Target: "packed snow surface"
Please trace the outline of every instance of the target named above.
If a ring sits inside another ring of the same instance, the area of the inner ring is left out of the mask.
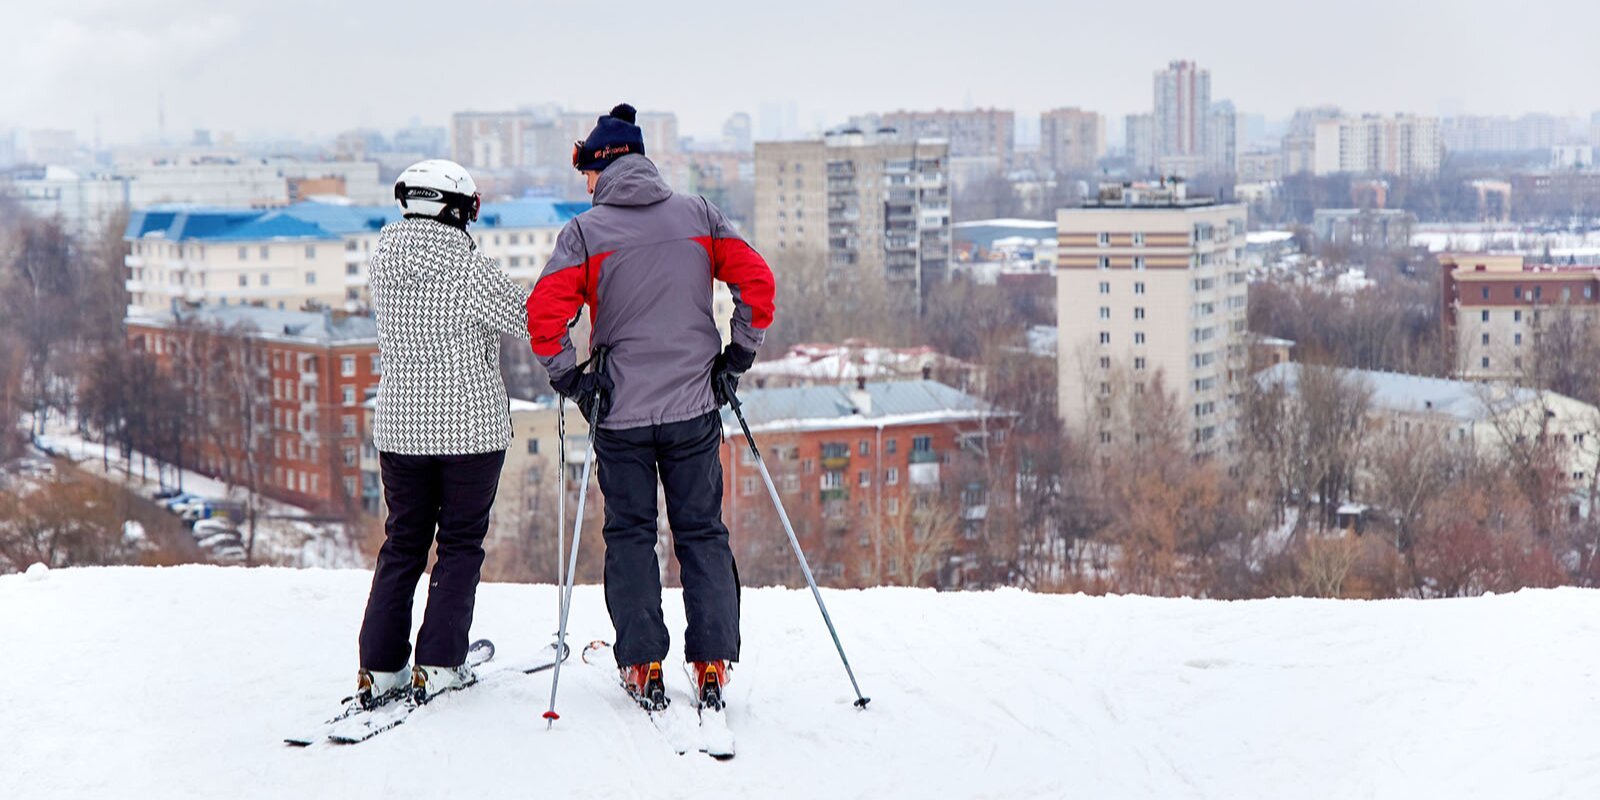
[[[549,673],[495,681],[439,701],[399,728],[361,745],[289,749],[280,739],[315,727],[353,687],[356,631],[370,575],[365,572],[190,567],[50,570],[36,580],[0,576],[0,631],[7,689],[0,693],[0,798],[388,798],[737,797],[1410,798],[1596,798],[1600,787],[1600,592],[1564,589],[1465,600],[1358,602],[1290,600],[1234,602],[883,589],[825,594],[872,707],[859,712],[808,591],[748,589],[743,594],[743,656],[727,689],[738,757],[722,764],[697,753],[678,756],[619,692],[612,667],[569,661],[563,673],[557,725],[545,730]],[[484,585],[473,634],[495,640],[501,662],[547,647],[555,626],[556,594],[550,586]],[[578,645],[612,634],[599,587],[579,587],[572,613],[572,638]],[[666,609],[675,638],[683,625],[680,596],[669,591]],[[687,704],[687,680],[674,667],[667,680],[678,704]]]

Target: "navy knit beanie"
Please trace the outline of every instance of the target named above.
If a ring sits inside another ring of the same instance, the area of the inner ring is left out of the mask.
[[[596,126],[584,140],[575,144],[573,155],[573,165],[580,171],[602,171],[615,161],[625,155],[645,153],[642,131],[636,124],[636,110],[630,105],[623,103],[613,108],[610,114],[599,117]]]

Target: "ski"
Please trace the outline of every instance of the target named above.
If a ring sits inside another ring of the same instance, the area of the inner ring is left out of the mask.
[[[409,697],[398,699],[369,710],[361,708],[352,698],[340,714],[326,722],[316,734],[285,739],[286,744],[305,748],[321,740],[340,744],[357,744],[403,724],[410,715],[427,704],[419,704]],[[479,674],[477,680],[454,691],[465,690],[503,676],[519,674],[530,675],[552,669],[556,662],[553,645],[549,652],[528,661],[494,666]],[[480,640],[469,648],[468,663],[476,668],[489,663],[493,657],[493,645],[486,640]]]
[[[619,680],[619,686],[634,705],[644,712],[652,727],[657,731],[676,754],[682,755],[698,748],[684,720],[671,709],[671,699],[666,696],[664,685],[659,687],[659,691],[648,697],[633,691],[625,681]],[[591,654],[610,650],[610,644],[602,640],[596,640],[585,647],[581,657],[585,664],[595,665],[600,662],[591,659]]]
[[[705,681],[693,674],[686,663],[685,670],[692,686],[697,686],[696,701],[702,745],[700,751],[719,761],[732,760],[736,754],[734,737],[727,723],[725,700],[722,693],[723,678],[719,673],[715,683]]]

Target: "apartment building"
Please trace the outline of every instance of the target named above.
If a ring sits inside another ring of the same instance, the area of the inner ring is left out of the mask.
[[[1099,113],[1076,108],[1059,108],[1042,112],[1040,119],[1040,168],[1060,174],[1068,173],[1087,174],[1096,171],[1099,158],[1105,153],[1105,126],[1103,117]]]
[[[1247,362],[1245,241],[1246,207],[1217,204],[1209,198],[1188,197],[1183,183],[1102,185],[1097,199],[1082,207],[1058,211],[1058,405],[1065,424],[1110,444],[1119,434],[1114,407],[1125,392],[1142,393],[1159,374],[1165,389],[1180,401],[1197,455],[1217,454],[1227,442],[1235,412],[1235,382],[1241,377]]]
[[[131,313],[165,310],[175,302],[223,305],[258,305],[283,311],[311,307],[359,309],[367,305],[367,264],[382,226],[401,217],[394,206],[354,206],[306,201],[280,210],[232,209],[180,209],[135,211],[124,234],[131,250],[125,259]],[[482,253],[501,262],[513,279],[530,287],[554,249],[555,238],[563,224],[588,206],[536,199],[484,204],[479,221],[470,230]]]
[[[1600,408],[1557,393],[1530,389],[1507,382],[1453,380],[1368,370],[1332,369],[1341,380],[1364,386],[1370,393],[1367,431],[1377,440],[1425,436],[1472,453],[1500,454],[1513,444],[1537,440],[1549,442],[1560,449],[1563,473],[1577,491],[1593,486],[1595,465],[1600,462]],[[1261,372],[1255,379],[1264,387],[1281,386],[1293,392],[1305,367],[1295,363],[1280,363]],[[1358,484],[1372,480],[1370,475],[1357,473]],[[1574,506],[1574,513],[1585,511],[1584,502]]]
[[[893,136],[848,129],[813,141],[765,142],[756,143],[754,242],[759,250],[778,263],[821,266],[834,286],[861,281],[883,282],[895,303],[921,310],[929,292],[948,278],[951,259],[951,217],[948,167],[950,147],[944,140],[901,141]]]
[[[1466,380],[1520,380],[1533,366],[1534,348],[1541,344],[1546,331],[1564,315],[1577,313],[1592,316],[1600,312],[1600,266],[1557,266],[1525,264],[1523,255],[1445,254],[1440,256],[1444,324],[1448,340],[1454,344],[1456,377]]]
[[[835,586],[862,586],[923,580],[936,574],[942,585],[952,585],[961,561],[919,563],[918,544],[939,536],[932,528],[952,528],[958,543],[982,536],[990,490],[1005,491],[1010,482],[991,487],[984,478],[997,472],[979,467],[1000,455],[1014,416],[968,394],[931,380],[863,382],[852,387],[831,385],[749,390],[742,395],[744,414],[759,442],[772,477],[819,582]],[[723,512],[737,554],[766,551],[787,558],[767,490],[732,412],[724,412],[723,475]]]
[[[334,513],[360,505],[363,489],[360,449],[366,437],[361,405],[380,380],[376,324],[368,317],[345,317],[326,312],[299,312],[241,306],[205,306],[130,316],[125,331],[131,346],[151,353],[169,370],[215,367],[195,360],[220,356],[230,360],[227,366],[244,369],[255,392],[239,399],[245,412],[238,430],[222,439],[191,432],[196,452],[190,468],[219,479],[230,473],[238,480],[247,455],[258,467],[264,495],[311,510]],[[201,348],[196,341],[210,335],[232,342],[227,347]]]
[[[1146,173],[1153,170],[1157,163],[1157,149],[1154,116],[1147,114],[1133,114],[1125,116],[1124,135],[1124,147],[1135,173]]]
[[[896,130],[898,136],[907,141],[943,139],[949,142],[949,158],[960,160],[982,160],[997,169],[1008,169],[1014,162],[1015,115],[1013,111],[990,108],[965,111],[896,111],[882,115],[881,124]]]
[[[1209,70],[1199,68],[1193,61],[1171,61],[1165,70],[1158,70],[1153,77],[1153,134],[1156,156],[1205,156],[1207,152],[1207,137],[1211,111],[1211,91]]]
[[[1345,173],[1363,175],[1437,176],[1443,158],[1443,142],[1437,118],[1412,115],[1379,116],[1364,115],[1359,117],[1346,116],[1315,123],[1313,171],[1318,176]]]

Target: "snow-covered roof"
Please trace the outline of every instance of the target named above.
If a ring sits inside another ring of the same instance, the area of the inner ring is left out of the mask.
[[[176,314],[170,311],[147,314],[127,319],[129,323],[168,327],[182,320],[224,329],[240,329],[258,334],[261,338],[307,341],[325,344],[362,344],[375,343],[377,339],[376,323],[372,317],[360,315],[342,316],[329,313],[283,310],[243,305],[208,305],[192,309],[184,309]]]
[[[1372,406],[1391,412],[1445,414],[1462,422],[1483,421],[1498,413],[1536,401],[1540,393],[1529,389],[1500,384],[1489,384],[1369,370],[1331,368],[1339,377],[1362,382],[1372,391]],[[1297,386],[1303,365],[1295,363],[1281,363],[1262,371],[1256,378],[1262,386],[1282,385],[1291,391]]]
[[[950,365],[967,366],[964,362],[944,355],[929,347],[903,348],[889,348],[863,344],[848,343],[844,344],[797,344],[780,357],[759,362],[747,373],[752,378],[788,378],[824,382],[852,382],[863,378],[873,380],[901,377],[921,371],[923,367],[931,365]]]
[[[747,390],[740,395],[746,419],[755,430],[811,430],[952,422],[1009,415],[982,399],[932,380],[868,382],[864,391],[869,401],[858,406],[855,390],[831,385]],[[738,423],[730,410],[724,409],[723,416],[725,430],[738,431]]]

